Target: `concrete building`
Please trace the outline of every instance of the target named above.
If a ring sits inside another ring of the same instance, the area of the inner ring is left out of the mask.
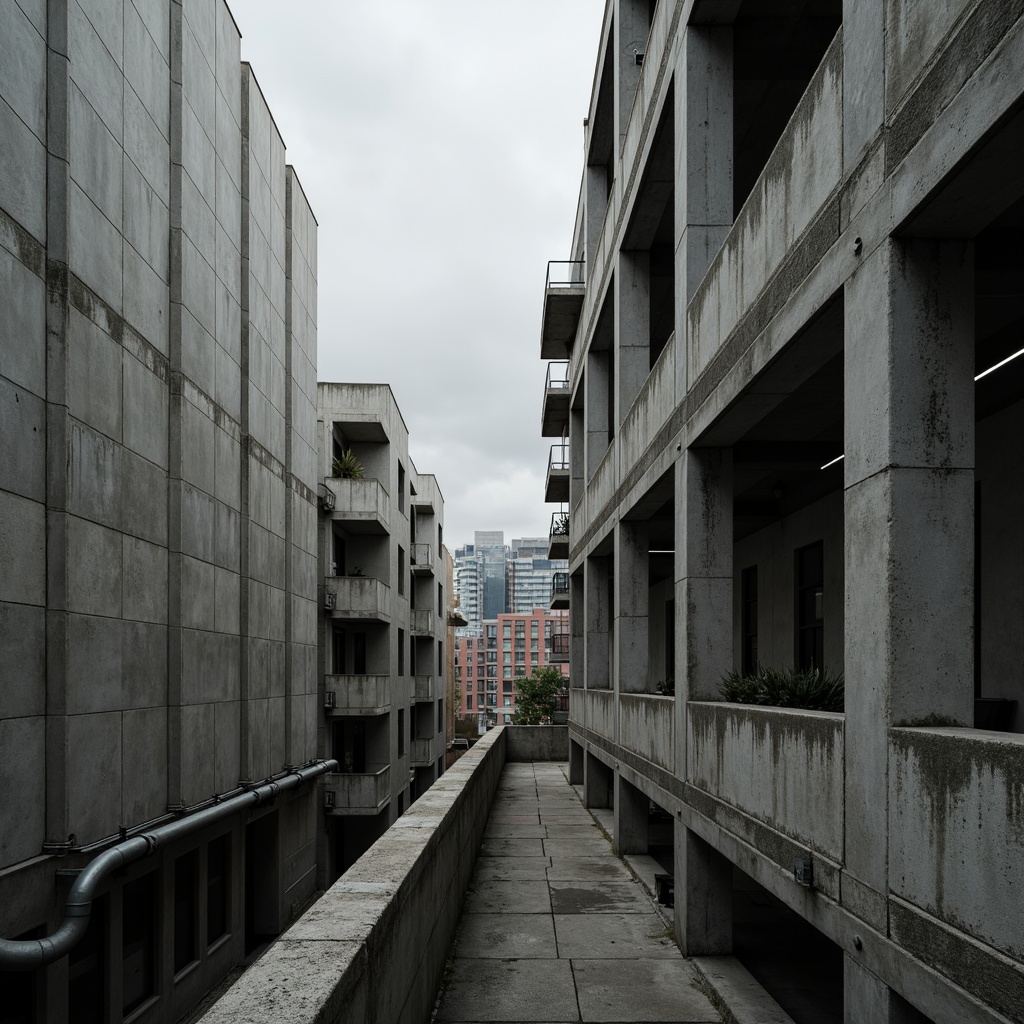
[[[773,0],[608,0],[585,134],[585,165],[569,263],[548,267],[540,356],[565,364],[547,375],[543,433],[567,440],[571,622],[571,771],[592,806],[614,806],[615,844],[626,854],[655,848],[674,874],[676,939],[688,954],[736,954],[797,1020],[980,1022],[1024,1020],[1024,919],[1019,912],[1024,854],[1024,715],[1024,527],[1021,514],[1024,449],[1024,10],[1002,0],[777,2]],[[720,698],[723,675],[757,667],[822,666],[845,674],[844,713],[729,705]]]
[[[316,667],[316,223],[252,70],[240,61],[239,30],[222,0],[63,3],[0,4],[0,730],[0,933],[4,940],[44,938],[61,927],[81,936],[64,956],[27,973],[8,973],[12,961],[35,964],[51,959],[40,944],[0,945],[2,1015],[8,1021],[174,1021],[245,956],[283,928],[314,891],[319,805],[315,785],[319,707]],[[65,918],[65,898],[75,877],[95,894],[87,929]],[[132,851],[116,874],[94,874],[113,848]]]
[[[535,608],[526,613],[503,613],[492,622],[484,622],[483,637],[464,636],[457,639],[454,665],[456,685],[461,693],[461,717],[477,719],[481,731],[490,726],[511,723],[515,708],[515,679],[530,676],[534,669],[550,666],[558,667],[568,683],[569,628],[567,611],[550,611],[545,608]]]
[[[324,613],[320,619],[320,675],[322,682],[321,754],[336,760],[340,769],[326,778],[327,827],[322,838],[321,887],[331,884],[443,773],[446,745],[446,637],[448,611],[443,536],[443,500],[434,476],[417,473],[408,454],[408,431],[388,385],[320,383],[317,408],[320,491],[320,565]],[[339,460],[350,451],[362,469],[359,477],[343,477]]]
[[[482,635],[482,624],[485,619],[492,619],[507,609],[507,564],[509,553],[502,531],[475,531],[474,544],[455,549],[455,583],[461,610],[467,621],[467,626],[459,628],[459,635]]]

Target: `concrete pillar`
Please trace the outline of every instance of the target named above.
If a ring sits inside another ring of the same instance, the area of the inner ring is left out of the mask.
[[[615,368],[614,379],[616,388],[614,417],[616,430],[620,427],[633,402],[640,391],[650,372],[650,250],[622,250],[618,255],[615,283],[617,290],[615,309]]]
[[[732,950],[732,865],[726,858],[695,833],[676,820],[674,842],[674,924],[677,943],[685,956],[730,954]]]
[[[624,521],[616,525],[614,535],[614,645],[615,663],[613,684],[617,692],[646,692],[649,687],[649,619],[649,548],[647,523]]]
[[[881,895],[887,891],[887,729],[893,725],[931,722],[970,726],[973,721],[973,573],[974,341],[973,251],[969,242],[891,240],[872,253],[847,284],[845,294],[845,559],[846,799],[847,869]]]
[[[584,794],[584,804],[588,807],[609,807],[613,781],[613,770],[588,751],[584,758],[584,776],[583,780]]]
[[[637,63],[637,55],[645,52],[650,29],[648,0],[618,0],[614,23],[615,71],[615,91],[616,137],[618,141],[616,157],[621,151],[634,102],[643,63]]]
[[[686,337],[687,306],[733,222],[733,31],[730,25],[691,25],[687,27],[679,52],[674,103],[676,107],[675,168],[676,315],[675,332],[678,340]],[[686,358],[677,358],[677,394],[684,394],[690,385]]]
[[[860,964],[854,955],[846,953],[844,957],[844,1024],[917,1024],[922,1018],[916,1009],[896,993],[883,981]]]
[[[589,689],[608,689],[611,685],[609,669],[610,613],[608,598],[608,558],[594,557],[586,560],[584,567],[584,616],[585,628],[584,685]]]
[[[601,462],[609,445],[609,351],[590,351],[587,355],[586,375],[584,380],[585,394],[584,414],[586,451],[585,456],[586,480],[590,481]]]
[[[569,435],[570,474],[569,509],[572,510],[581,499],[585,485],[585,457],[586,453],[584,412],[581,404],[579,408],[574,407],[570,410]]]
[[[616,854],[647,854],[649,846],[649,798],[640,790],[625,780],[616,772],[614,778],[614,845]]]
[[[570,785],[581,785],[584,781],[584,749],[581,745],[570,739],[569,744],[569,781]]]
[[[597,248],[600,242],[607,208],[610,188],[609,169],[604,165],[587,165],[585,173],[586,193],[585,204],[586,226],[585,257],[588,268],[594,268]]]
[[[733,667],[732,604],[733,580],[733,550],[732,449],[688,449],[676,463],[676,553],[675,557],[676,659],[676,773],[682,778],[686,776],[686,700],[718,699],[722,676]]]

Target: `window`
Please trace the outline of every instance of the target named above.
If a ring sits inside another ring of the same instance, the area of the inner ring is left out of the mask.
[[[345,674],[346,669],[345,648],[345,630],[336,627],[333,631],[332,636],[332,649],[333,671],[336,674]]]
[[[503,664],[511,664],[512,658],[511,652],[505,652],[503,655]]]
[[[397,632],[397,675],[400,677],[405,674],[405,634],[403,629],[399,628]]]
[[[537,620],[531,620],[531,630],[530,632],[531,638],[538,638],[539,634],[539,624]]]
[[[366,636],[365,632],[356,632],[353,637],[353,669],[355,674],[365,674],[367,669],[366,666]]]
[[[513,686],[511,680],[507,681],[503,681],[502,688],[502,693],[511,693],[513,690]]]
[[[741,670],[744,675],[752,674],[756,671],[758,663],[758,569],[756,565],[742,570],[741,586]]]
[[[503,696],[503,706],[507,707],[511,707],[512,702],[510,696]]]
[[[503,625],[503,639],[511,639],[511,624],[506,621]]]
[[[107,901],[105,896],[93,901],[87,929],[84,936],[71,950],[68,959],[68,977],[67,992],[69,1012],[68,1019],[85,1024],[103,1024],[109,1017],[106,1006],[106,941]]]
[[[151,872],[123,886],[122,898],[122,1002],[124,1015],[128,1015],[155,994],[156,909],[155,902],[157,872]]]
[[[404,513],[405,509],[405,490],[406,486],[405,479],[405,469],[401,462],[398,462],[398,507],[399,511]]]
[[[228,932],[228,910],[231,843],[231,835],[228,833],[210,842],[207,848],[207,918],[206,943],[208,948]]]
[[[488,706],[496,706],[497,702],[497,697],[496,693],[489,693],[487,696],[487,702]]]
[[[509,714],[505,714],[501,717],[503,717],[503,723],[508,725],[511,721],[511,717]]]
[[[401,596],[405,594],[405,577],[406,573],[405,562],[405,551],[400,545],[398,548],[398,592]]]
[[[799,668],[823,667],[823,543],[819,541],[796,551],[796,582],[797,586],[796,601],[796,659]]]
[[[445,725],[444,720],[444,707],[443,700],[437,700],[437,733],[443,733]]]
[[[489,679],[497,677],[497,665],[487,665],[487,678]]]
[[[503,678],[507,679],[511,679],[512,675],[512,670],[511,666],[507,666],[503,668]]]
[[[439,582],[437,586],[437,606],[438,614],[441,614],[444,608],[443,589],[443,585]]]
[[[174,972],[178,973],[191,963],[197,961],[197,897],[198,851],[192,851],[176,859],[174,873]]]
[[[397,713],[398,754],[398,758],[404,756],[405,752],[405,713],[404,709],[399,709]]]
[[[473,696],[471,693],[467,693],[466,698],[466,706],[467,710],[472,710],[473,706]]]

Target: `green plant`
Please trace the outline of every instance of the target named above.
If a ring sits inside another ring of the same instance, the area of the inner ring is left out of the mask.
[[[347,575],[351,577],[365,577],[365,573],[361,566],[356,565],[352,568]]]
[[[556,535],[568,535],[569,531],[569,514],[563,514],[554,520],[551,532]]]
[[[557,694],[564,684],[562,674],[558,669],[547,667],[534,669],[530,676],[518,678],[515,683],[516,693],[515,711],[512,720],[514,725],[540,725],[545,719],[549,721],[555,710]]]
[[[675,696],[675,683],[673,677],[666,680],[659,680],[655,685],[655,692],[664,696]]]
[[[344,450],[340,457],[335,457],[332,462],[332,476],[352,479],[362,477],[365,469],[356,457],[351,448]]]
[[[758,665],[755,672],[745,675],[733,671],[722,678],[721,691],[723,698],[728,701],[746,704],[838,712],[844,711],[844,684],[842,674],[835,674],[827,669],[811,668],[782,670]]]

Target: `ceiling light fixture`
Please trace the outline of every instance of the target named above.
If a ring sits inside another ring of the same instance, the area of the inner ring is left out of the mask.
[[[820,467],[821,471],[827,468],[844,459],[846,455],[842,454],[841,455],[828,462]]]
[[[995,371],[1017,358],[1024,355],[1024,348],[1023,348],[997,363],[976,376],[974,379],[975,383],[982,378]]]

